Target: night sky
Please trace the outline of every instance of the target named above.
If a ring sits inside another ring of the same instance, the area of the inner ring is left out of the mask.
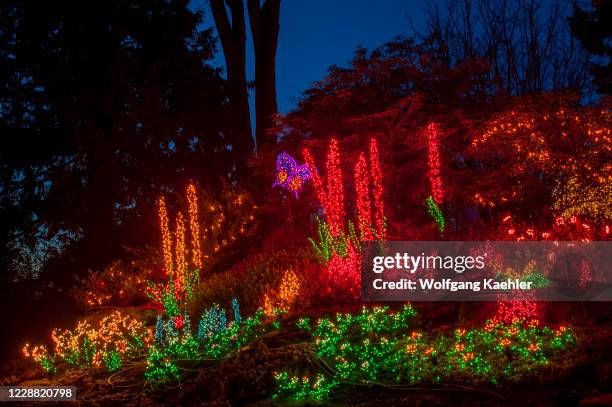
[[[410,19],[415,25],[423,20],[423,14],[427,3],[423,0],[404,1],[400,0],[383,0],[374,3],[370,0],[282,0],[281,5],[280,30],[277,58],[277,96],[280,113],[286,113],[293,108],[302,91],[310,87],[313,82],[323,79],[330,65],[345,65],[350,61],[357,46],[362,45],[369,49],[377,47],[399,35],[408,35],[411,31]],[[252,42],[250,36],[250,28],[247,22],[247,74],[249,80],[253,80],[254,72]],[[207,0],[195,0],[194,6],[204,4],[206,26],[214,25]],[[224,67],[223,56],[220,45],[216,63]],[[251,98],[251,114],[254,114],[253,98]]]

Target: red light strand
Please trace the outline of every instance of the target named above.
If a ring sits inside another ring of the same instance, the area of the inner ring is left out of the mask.
[[[343,224],[345,216],[344,209],[344,201],[342,175],[340,164],[340,157],[337,139],[331,139],[327,162],[327,181],[328,186],[327,199],[327,219],[330,226],[330,230],[333,235],[338,235],[343,229]]]
[[[370,166],[373,190],[374,206],[374,216],[377,235],[377,239],[382,240],[384,239],[386,228],[385,212],[383,200],[382,172],[379,157],[376,139],[372,138],[370,142],[369,155],[370,153]]]
[[[355,167],[355,184],[357,199],[358,224],[360,233],[363,240],[372,240],[371,215],[371,206],[369,186],[369,182],[367,163],[364,155],[362,152]]]
[[[303,155],[306,163],[312,176],[312,180],[316,195],[319,202],[323,208],[325,208],[326,202],[326,193],[321,179],[314,163],[314,160],[308,149],[304,148],[303,151]]]
[[[426,133],[428,144],[428,174],[430,182],[432,195],[435,202],[439,205],[443,200],[443,196],[444,194],[440,168],[439,141],[439,136],[440,130],[436,123],[431,123],[427,126]]]
[[[327,172],[327,191],[324,186],[321,179],[316,170],[313,159],[310,153],[307,149],[303,150],[304,157],[307,164],[312,175],[312,179],[318,199],[321,205],[331,232],[333,236],[338,236],[343,229],[343,223],[345,218],[343,186],[338,143],[336,139],[331,139],[326,166]]]

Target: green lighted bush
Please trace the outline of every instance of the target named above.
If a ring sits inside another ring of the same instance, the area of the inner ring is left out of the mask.
[[[314,352],[330,377],[325,381],[303,375],[299,377],[282,371],[275,376],[278,386],[277,397],[309,398],[318,399],[325,387],[325,395],[338,383],[393,384],[480,382],[521,381],[538,370],[551,365],[567,354],[567,348],[575,346],[576,338],[571,329],[563,326],[556,329],[541,326],[537,320],[523,321],[510,325],[488,320],[485,327],[471,330],[457,329],[452,335],[428,334],[414,328],[416,312],[410,305],[406,305],[398,312],[392,312],[386,307],[364,308],[360,314],[336,314],[334,318],[321,318],[314,324],[307,318],[298,321],[297,326],[310,334],[314,343]],[[315,391],[314,383],[319,383]]]
[[[224,359],[266,332],[268,328],[263,321],[264,316],[263,311],[259,310],[252,317],[245,319],[240,323],[233,322],[226,328],[214,333],[209,336],[205,336],[200,340],[188,333],[182,333],[169,339],[167,343],[162,345],[158,344],[150,348],[147,356],[145,377],[150,380],[160,380],[178,378],[180,369],[179,364],[182,361],[198,362]]]

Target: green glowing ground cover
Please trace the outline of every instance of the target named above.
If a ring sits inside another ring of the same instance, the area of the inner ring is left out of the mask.
[[[314,354],[320,367],[318,371],[293,372],[283,371],[274,375],[279,388],[273,397],[303,400],[323,400],[339,383],[354,384],[376,384],[380,385],[430,383],[455,383],[459,382],[476,384],[486,382],[496,384],[501,381],[519,381],[552,364],[556,358],[562,358],[576,343],[576,336],[570,328],[562,327],[555,329],[541,326],[537,320],[517,322],[509,326],[495,321],[488,321],[484,327],[469,330],[457,328],[452,335],[432,335],[416,329],[416,312],[410,305],[406,305],[398,312],[392,312],[387,307],[363,308],[360,314],[348,314],[338,313],[332,318],[322,318],[314,323],[305,318],[298,321],[298,327],[308,332],[312,339]]]

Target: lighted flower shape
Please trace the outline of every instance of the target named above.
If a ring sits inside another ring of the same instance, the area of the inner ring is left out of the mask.
[[[298,192],[306,181],[311,178],[311,174],[307,164],[300,165],[287,152],[282,152],[277,159],[277,167],[276,180],[273,186],[280,186],[295,193],[296,199],[298,196]]]
[[[538,343],[531,343],[528,348],[528,351],[532,352],[536,352],[536,351],[540,350],[540,347]]]

